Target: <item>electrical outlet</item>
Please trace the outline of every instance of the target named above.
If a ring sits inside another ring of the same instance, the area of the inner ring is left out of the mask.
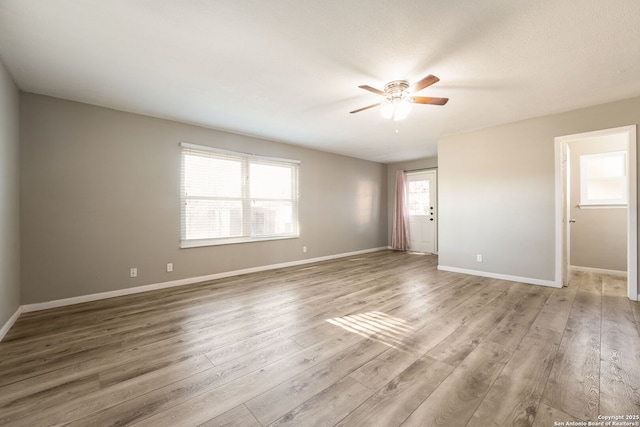
[[[305,254],[307,251],[307,247],[305,246],[303,246],[302,250]]]
[[[136,278],[138,274],[138,271],[136,267],[130,269],[130,277],[132,278]]]
[[[483,256],[481,254],[477,254],[476,258],[477,260],[477,262],[483,262]]]
[[[167,263],[166,267],[166,271],[169,272],[173,272],[173,263]]]

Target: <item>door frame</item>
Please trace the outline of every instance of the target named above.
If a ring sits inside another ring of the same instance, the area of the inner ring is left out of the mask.
[[[614,128],[556,137],[554,141],[555,145],[555,209],[556,261],[556,273],[555,282],[560,288],[568,278],[569,270],[568,248],[569,242],[567,242],[568,224],[567,200],[565,200],[565,186],[567,182],[567,170],[565,166],[568,161],[567,155],[569,143],[590,138],[616,134],[626,134],[628,139],[627,148],[627,178],[628,182],[627,235],[627,295],[630,300],[638,301],[638,247],[637,224],[638,220],[637,193],[637,151],[636,124]]]
[[[427,168],[425,169],[419,169],[406,171],[407,179],[407,185],[408,183],[408,177],[411,175],[433,172],[434,176],[435,185],[434,192],[435,208],[434,223],[434,250],[433,254],[437,255],[438,253],[438,196],[438,185],[437,168]],[[404,190],[407,191],[407,189]]]

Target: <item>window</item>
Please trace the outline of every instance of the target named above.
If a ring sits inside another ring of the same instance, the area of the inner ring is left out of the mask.
[[[425,215],[429,215],[430,197],[429,180],[422,180],[418,181],[408,181],[408,210],[410,216]]]
[[[298,161],[271,158],[214,149],[206,147],[182,143],[181,224],[181,248],[285,238],[299,237],[298,226]]]
[[[618,151],[612,152],[583,155],[580,156],[580,175],[581,197],[580,206],[596,206],[619,205],[627,205],[626,151]]]

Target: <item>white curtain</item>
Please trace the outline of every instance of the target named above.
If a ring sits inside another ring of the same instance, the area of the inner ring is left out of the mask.
[[[396,171],[396,183],[394,203],[393,228],[391,245],[393,249],[404,250],[409,250],[409,244],[408,221],[406,206],[406,173],[403,169]]]

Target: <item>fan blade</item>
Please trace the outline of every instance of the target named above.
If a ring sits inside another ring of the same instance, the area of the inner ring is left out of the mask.
[[[444,105],[448,102],[449,98],[444,98],[422,97],[411,97],[411,101],[412,103],[421,104],[442,105]]]
[[[350,112],[350,114],[351,114],[363,111],[380,105],[382,103],[377,103],[355,110]]]
[[[410,93],[415,93],[439,81],[438,77],[431,75],[429,75],[417,82],[410,88]]]
[[[385,92],[367,85],[360,85],[359,88],[364,89],[377,94],[379,95],[386,96]]]

